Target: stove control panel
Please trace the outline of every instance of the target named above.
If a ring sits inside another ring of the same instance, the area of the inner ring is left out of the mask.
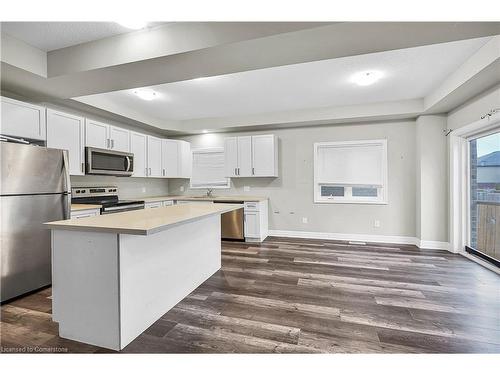
[[[106,187],[75,187],[71,189],[72,196],[73,198],[82,197],[88,197],[111,196],[118,196],[118,188],[115,186],[108,186]]]

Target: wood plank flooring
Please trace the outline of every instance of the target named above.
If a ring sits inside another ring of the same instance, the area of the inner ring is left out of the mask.
[[[261,244],[223,242],[221,269],[125,348],[123,353],[500,353],[500,276],[460,256],[443,251],[421,250],[413,246],[371,244],[364,246],[332,241],[288,239],[274,237]],[[1,309],[1,344],[3,352],[21,351],[48,352],[111,352],[104,349],[58,337],[57,324],[51,321],[51,292],[49,288],[3,305]]]

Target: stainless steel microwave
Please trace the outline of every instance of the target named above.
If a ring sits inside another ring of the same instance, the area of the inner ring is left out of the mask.
[[[91,147],[85,147],[86,174],[95,175],[131,176],[134,169],[134,155],[135,154]]]

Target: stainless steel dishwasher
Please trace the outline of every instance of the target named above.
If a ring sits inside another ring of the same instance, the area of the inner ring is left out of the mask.
[[[243,241],[245,240],[244,233],[244,208],[239,209],[235,210],[225,213],[221,215],[221,238],[224,240],[232,240]],[[244,204],[244,201],[234,201],[214,200],[213,203],[216,204]]]

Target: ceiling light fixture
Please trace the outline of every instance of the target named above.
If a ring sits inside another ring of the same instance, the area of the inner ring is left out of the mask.
[[[376,82],[383,77],[383,73],[379,71],[362,71],[364,72],[359,72],[355,74],[351,77],[351,82],[355,83],[361,86],[367,86],[372,84]]]
[[[137,89],[139,90],[134,90],[133,93],[143,100],[150,101],[159,97],[158,93],[152,90],[142,89]]]
[[[139,21],[129,20],[130,21],[118,22],[117,23],[126,28],[131,29],[138,30],[146,27],[148,23],[143,21]]]

